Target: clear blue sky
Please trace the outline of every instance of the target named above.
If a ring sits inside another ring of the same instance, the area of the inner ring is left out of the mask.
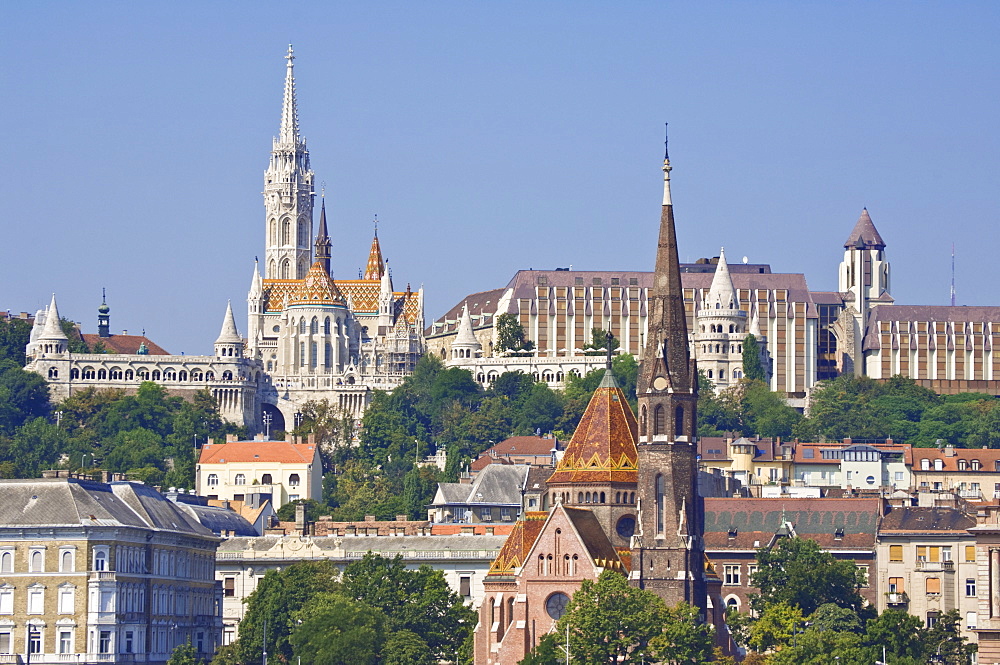
[[[241,327],[254,256],[263,254],[262,175],[279,121],[285,48],[294,42],[301,122],[318,182],[326,182],[336,276],[352,277],[365,263],[375,213],[397,287],[425,285],[428,323],[469,293],[503,286],[519,268],[651,270],[659,215],[663,122],[670,121],[673,188],[682,260],[715,255],[723,244],[731,257],[769,263],[776,272],[804,272],[812,290],[834,290],[843,241],[865,205],[887,243],[897,303],[947,304],[951,243],[956,243],[959,304],[1000,304],[996,278],[1000,96],[1000,3],[732,2],[145,3],[7,2],[0,9],[2,121],[0,307],[33,311],[57,292],[62,313],[94,333],[102,286],[108,289],[113,332],[144,330],[170,352],[209,353],[231,298]]]

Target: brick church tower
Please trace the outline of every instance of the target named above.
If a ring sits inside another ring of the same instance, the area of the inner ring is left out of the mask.
[[[671,606],[683,601],[695,606],[705,615],[707,600],[705,561],[702,538],[703,508],[697,489],[697,446],[696,441],[698,380],[694,362],[690,356],[669,178],[671,167],[668,158],[664,157],[664,190],[646,346],[639,370],[637,388],[639,418],[638,455],[638,529],[631,542],[632,560],[630,578],[636,586],[655,592]]]

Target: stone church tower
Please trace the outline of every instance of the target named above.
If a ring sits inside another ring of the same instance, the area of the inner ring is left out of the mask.
[[[668,156],[664,161],[664,191],[646,345],[637,380],[639,420],[638,442],[638,530],[631,542],[632,562],[630,577],[633,584],[657,593],[671,606],[683,601],[697,607],[704,617],[707,603],[705,560],[702,538],[703,524],[702,503],[697,490],[697,447],[696,438],[698,382],[695,364],[690,355],[669,179],[671,168]]]
[[[264,199],[266,211],[265,267],[267,279],[303,279],[312,263],[311,253],[314,191],[314,177],[305,140],[299,134],[294,73],[294,56],[290,45],[286,57],[287,63],[282,112],[279,136],[274,138],[269,165],[264,175]]]

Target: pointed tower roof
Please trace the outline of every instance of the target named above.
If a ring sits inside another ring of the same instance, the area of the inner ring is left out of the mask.
[[[738,308],[738,301],[725,256],[724,248],[721,248],[719,259],[709,292],[704,307],[708,309],[714,309],[718,304],[723,309],[733,309]]]
[[[592,397],[556,469],[548,480],[548,484],[610,482],[637,483],[637,422],[624,394],[615,381],[610,371],[606,371],[604,378]]]
[[[383,297],[390,296],[393,292],[393,288],[391,276],[391,272],[388,266],[388,262],[386,259],[381,276],[380,295]]]
[[[325,269],[321,261],[316,261],[310,268],[298,289],[290,300],[289,305],[318,305],[346,307],[346,302],[342,293]]]
[[[236,343],[242,343],[243,340],[238,331],[231,306],[231,302],[227,301],[227,307],[223,323],[220,334],[215,343],[217,344]]]
[[[866,208],[864,208],[854,228],[844,244],[845,248],[885,249],[885,244],[874,225]]]
[[[299,128],[294,73],[294,55],[291,43],[285,57],[287,61],[281,122],[279,137],[279,142],[293,144],[299,141]]]
[[[377,233],[377,221],[376,228],[363,278],[367,280],[377,280],[381,279],[385,271],[385,263],[383,258]]]
[[[318,230],[316,239],[316,243],[318,244],[323,241],[329,242],[329,238],[327,228],[327,224],[325,206],[325,196],[323,196],[321,200],[321,212]]]
[[[44,326],[38,339],[55,340],[69,340],[60,325],[61,319],[57,307],[55,294],[53,293],[50,304],[46,312]]]
[[[263,293],[263,281],[259,271],[259,265],[257,260],[255,258],[254,268],[251,285],[250,294],[251,297],[260,297]]]
[[[456,336],[451,346],[481,346],[474,332],[474,328],[468,304],[466,303],[463,310]]]

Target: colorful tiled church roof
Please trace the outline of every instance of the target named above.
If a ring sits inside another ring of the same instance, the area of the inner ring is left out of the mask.
[[[563,483],[622,482],[633,483],[638,482],[637,467],[637,422],[624,394],[608,369],[601,384],[592,397],[556,469],[547,481],[549,485]]]
[[[334,284],[345,300],[349,299],[352,309],[355,313],[372,314],[378,312],[378,305],[380,285],[379,280],[334,280]],[[264,279],[263,284],[266,312],[279,312],[283,309],[286,296],[291,303],[296,297],[303,280],[285,279]],[[394,300],[401,302],[402,312],[408,324],[414,324],[417,320],[420,309],[419,293],[411,291],[393,293]]]
[[[299,281],[299,287],[289,299],[289,304],[327,305],[346,306],[346,300],[334,281],[330,278],[321,261],[315,261],[303,280]]]
[[[378,238],[376,233],[373,239],[367,264],[365,269],[364,276],[364,280],[380,280],[385,270],[385,266]]]
[[[526,511],[524,519],[517,522],[491,566],[487,574],[500,576],[513,575],[516,569],[523,565],[528,554],[546,522],[549,513],[542,511]]]

